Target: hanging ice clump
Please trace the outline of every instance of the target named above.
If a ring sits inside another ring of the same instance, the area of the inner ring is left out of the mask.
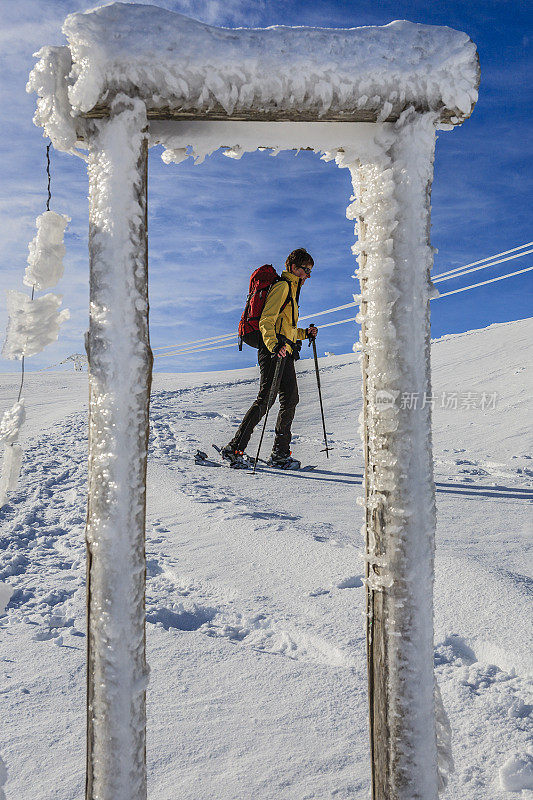
[[[63,260],[65,253],[65,247],[63,242],[64,232],[70,218],[52,211],[46,211],[36,219],[37,233],[28,246],[29,252],[28,263],[23,280],[24,284],[37,290],[44,290],[55,286],[62,277],[64,271]]]
[[[7,606],[14,591],[11,586],[0,581],[0,617],[4,614]],[[2,796],[1,791],[2,781],[1,783],[2,775],[2,761],[0,757],[0,800],[5,800],[5,796]],[[4,771],[4,775],[6,774]]]
[[[20,471],[22,460],[22,448],[17,442],[20,430],[25,418],[24,400],[21,400],[5,411],[0,422],[0,442],[5,445],[4,456],[0,478],[0,507],[6,503],[8,492],[15,488]]]
[[[6,339],[2,352],[5,358],[12,360],[34,355],[40,352],[49,344],[57,340],[61,324],[70,318],[70,312],[66,309],[59,311],[62,300],[62,296],[50,293],[33,300],[23,293],[11,289],[7,294],[7,305],[9,317]]]
[[[5,358],[12,360],[34,355],[42,351],[45,346],[57,340],[61,324],[70,318],[70,312],[66,309],[59,311],[62,297],[51,292],[39,298],[34,298],[15,290],[9,290],[7,294],[8,326],[2,354]],[[48,210],[36,219],[37,234],[29,244],[28,262],[23,279],[24,284],[36,290],[50,289],[63,277],[65,248],[63,241],[64,233],[69,217]],[[5,412],[0,423],[0,443],[4,443],[5,449],[0,478],[0,508],[7,502],[8,492],[15,489],[21,467],[23,452],[17,441],[24,419],[24,399],[20,399],[12,408]]]
[[[25,413],[24,400],[22,399],[16,403],[9,409],[4,412],[0,422],[0,443],[7,445],[11,445],[17,441],[20,430],[25,419]]]

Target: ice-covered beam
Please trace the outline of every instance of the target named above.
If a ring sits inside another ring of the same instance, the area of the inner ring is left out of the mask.
[[[55,140],[72,147],[83,132],[76,119],[107,116],[113,97],[122,92],[145,101],[148,119],[225,119],[259,121],[340,121],[363,122],[396,121],[407,107],[422,112],[435,112],[440,123],[457,125],[470,115],[477,99],[479,68],[476,47],[466,34],[449,28],[395,21],[385,26],[338,29],[273,27],[265,29],[218,29],[156,6],[117,3],[67,17],[63,27],[69,45],[62,48],[43,48],[28,87],[40,95],[37,120]]]
[[[93,121],[89,137],[89,184],[90,327],[87,342],[89,369],[89,446],[88,511],[86,533],[88,556],[88,635],[87,800],[142,800],[146,797],[145,716],[146,663],[145,658],[145,552],[144,548],[148,419],[152,360],[148,332],[147,220],[147,150],[145,109],[143,102],[117,97],[109,121]]]
[[[431,440],[430,319],[428,304],[433,291],[430,276],[433,255],[429,237],[435,130],[431,116],[412,115],[400,125],[381,130],[376,139],[382,152],[350,161],[345,155],[336,156],[339,164],[350,168],[355,196],[347,214],[356,220],[357,246],[361,292],[360,313],[364,400],[362,426],[365,461],[365,513],[368,661],[373,800],[437,800],[439,785],[445,784],[448,755],[438,751],[443,738],[435,728],[435,703],[438,698],[433,669],[433,569],[435,522],[435,497]]]

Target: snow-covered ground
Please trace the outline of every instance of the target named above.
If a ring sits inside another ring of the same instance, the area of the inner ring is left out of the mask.
[[[153,800],[318,800],[367,799],[369,786],[361,510],[362,455],[356,420],[361,408],[360,368],[354,355],[320,359],[327,427],[334,450],[328,461],[322,453],[321,425],[312,360],[298,363],[301,402],[296,415],[293,454],[319,467],[312,473],[235,472],[223,467],[196,465],[193,457],[197,447],[214,454],[210,443],[225,443],[255,395],[257,368],[226,373],[154,375],[147,534],[147,645],[151,674],[148,698],[149,797]],[[455,766],[445,800],[493,800],[533,797],[532,751],[527,751],[533,700],[527,683],[531,649],[530,560],[533,459],[526,426],[531,416],[532,319],[442,338],[433,344],[434,447],[438,513],[435,600],[435,666],[452,728]],[[82,798],[84,781],[85,556],[84,535],[87,440],[87,374],[41,372],[26,375],[25,458],[19,488],[0,512],[0,579],[14,591],[4,616],[0,617],[0,691],[2,698],[0,741],[0,785],[3,759],[7,768],[6,798],[65,800]],[[18,392],[18,375],[0,375],[0,412],[13,404]]]

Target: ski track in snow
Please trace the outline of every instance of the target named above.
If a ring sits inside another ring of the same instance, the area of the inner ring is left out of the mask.
[[[69,633],[81,636],[85,626],[83,617],[79,620],[81,631],[74,627],[74,598],[84,607],[85,599],[76,598],[76,594],[83,592],[85,573],[85,557],[83,539],[85,519],[86,465],[87,454],[86,421],[81,415],[74,415],[47,432],[47,436],[26,445],[25,458],[19,491],[13,494],[9,503],[0,513],[1,528],[0,543],[0,581],[8,580],[14,589],[9,605],[13,612],[11,620],[20,620],[35,627],[35,638],[41,640],[53,638],[59,641],[64,629],[70,629]]]
[[[360,441],[343,437],[349,430],[330,412],[333,457],[311,473],[279,473],[264,468],[255,475],[197,465],[193,458],[197,448],[209,451],[211,442],[224,443],[239,421],[257,381],[255,377],[152,393],[147,534],[147,609],[149,653],[151,630],[157,630],[178,657],[183,641],[218,643],[228,658],[249,653],[253,658],[278,657],[305,670],[328,670],[339,686],[362,685],[365,679],[363,566],[358,522],[352,519],[362,477]],[[526,752],[533,700],[524,664],[523,620],[508,619],[509,641],[502,642],[488,624],[468,629],[469,608],[462,617],[445,616],[457,585],[467,592],[479,576],[480,588],[471,604],[491,602],[492,583],[512,603],[531,597],[531,579],[519,567],[523,521],[515,534],[507,530],[515,520],[527,520],[526,508],[533,498],[533,461],[528,453],[496,461],[460,448],[434,448],[439,516],[446,524],[437,552],[435,668],[452,726],[456,770],[445,796],[451,800],[496,800],[510,796],[499,786],[498,771],[510,756]],[[73,651],[69,665],[43,650],[43,659],[56,666],[56,683],[65,668],[82,685],[85,639],[85,525],[87,434],[86,413],[71,413],[26,443],[20,486],[0,513],[0,578],[14,590],[4,616],[0,616],[0,634],[5,644],[0,692],[7,706],[1,754],[7,766],[6,798],[18,796],[31,771],[22,756],[9,747],[19,722],[20,705],[9,682],[18,650],[17,630],[36,647]],[[365,797],[368,786],[366,758],[366,707],[361,701],[358,738],[362,748],[359,783],[349,782],[350,761],[338,768],[338,787],[329,795],[319,781],[311,794],[291,784],[265,787],[261,797]],[[306,426],[307,405],[293,442],[307,464],[321,444],[319,425]],[[53,797],[75,798],[81,784],[83,764],[73,760],[71,783]],[[335,490],[339,508],[322,513],[316,499],[324,489]],[[346,362],[323,366],[324,375],[346,377]],[[470,534],[463,540],[453,533],[459,508]],[[81,736],[83,721],[78,710],[70,709],[69,725]],[[501,563],[492,555],[508,546],[510,562]],[[306,388],[314,373],[303,367],[300,387]],[[160,763],[156,751],[152,781],[158,786]],[[324,378],[330,410],[335,395]],[[165,677],[157,674],[152,662],[152,686]],[[482,525],[485,515],[495,529]],[[481,518],[478,537],[473,529]],[[521,796],[529,796],[525,784]]]

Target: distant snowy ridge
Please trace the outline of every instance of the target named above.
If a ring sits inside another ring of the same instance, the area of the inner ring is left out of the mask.
[[[456,123],[469,116],[477,99],[479,72],[476,48],[467,34],[449,28],[395,21],[386,26],[339,29],[274,27],[263,29],[219,29],[155,6],[116,3],[90,11],[68,15],[63,27],[69,47],[43,47],[26,88],[39,94],[35,124],[42,125],[58,149],[73,149],[77,139],[73,118],[100,105],[107,105],[120,92],[143,99],[150,110],[171,108],[198,114],[216,111],[229,115],[250,110],[275,113],[294,112],[311,118],[328,114],[342,119],[359,112],[367,112],[367,119],[387,120],[411,105],[425,111],[448,110]]]
[[[527,318],[505,322],[501,322],[493,323],[483,328],[469,330],[458,333],[454,333],[444,334],[443,336],[431,339],[432,344],[454,340],[457,340],[469,336],[477,336],[485,331],[498,332],[504,333],[506,328],[510,326],[516,326],[516,324],[521,323],[527,324],[528,323],[533,322],[533,317],[525,317]]]
[[[325,458],[313,359],[298,361],[300,400],[294,426],[294,453],[318,467],[313,473],[278,474],[264,469],[255,478],[242,471],[197,466],[195,451],[226,440],[256,392],[257,367],[207,373],[155,373],[152,395],[147,522],[147,642],[150,667],[148,761],[150,798],[197,798],[273,800],[363,800],[369,791],[364,589],[360,508],[353,501],[361,491],[363,456],[355,422],[362,403],[359,366],[353,353],[319,359],[329,442],[335,449]],[[527,425],[532,415],[526,370],[532,359],[533,319],[495,325],[442,341],[432,350],[433,391],[481,389],[498,392],[497,408],[453,410],[434,405],[433,426],[438,513],[435,596],[435,670],[452,733],[455,772],[446,789],[445,800],[526,800],[533,765],[528,749],[531,714],[528,596],[532,579],[525,555],[530,544],[533,460],[527,444]],[[10,503],[0,513],[0,578],[13,592],[0,623],[2,707],[2,730],[0,782],[8,799],[26,798],[31,785],[33,800],[62,799],[83,797],[85,781],[85,540],[87,476],[87,374],[73,371],[27,373],[25,452],[22,479]],[[12,406],[19,376],[0,375],[0,411]],[[273,441],[274,416],[265,436],[264,448]],[[439,739],[446,749],[447,732],[441,716]]]

